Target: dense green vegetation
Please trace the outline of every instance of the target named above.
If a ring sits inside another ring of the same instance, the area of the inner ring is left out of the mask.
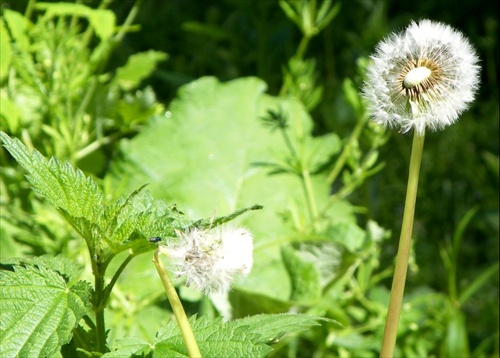
[[[263,209],[234,216],[234,223],[248,228],[255,235],[254,268],[249,276],[237,282],[227,299],[204,295],[179,283],[178,291],[189,316],[199,315],[195,324],[203,338],[220,331],[221,341],[246,342],[225,348],[242,356],[311,357],[377,357],[380,348],[405,195],[411,137],[384,129],[370,121],[359,95],[368,57],[379,40],[421,18],[442,21],[465,33],[481,58],[481,86],[473,106],[455,124],[440,132],[427,134],[421,170],[414,231],[414,243],[396,352],[396,356],[498,357],[499,166],[498,35],[498,5],[490,1],[293,1],[159,1],[155,0],[54,2],[3,1],[0,58],[2,144],[1,159],[0,245],[2,321],[15,320],[17,315],[3,316],[7,302],[22,291],[13,290],[15,280],[57,280],[54,303],[68,290],[68,321],[54,329],[60,340],[46,345],[66,356],[118,349],[121,355],[154,354],[149,344],[158,344],[156,354],[186,354],[169,314],[169,306],[151,259],[154,248],[147,237],[175,237],[175,231],[199,223],[208,225],[213,217],[232,219],[237,210],[262,204]],[[291,316],[274,316],[285,328],[258,329],[271,321],[258,314],[307,313],[295,322]],[[101,285],[113,283],[98,296],[96,273],[103,274]],[[100,324],[96,308],[97,297],[105,309]],[[1,324],[2,343],[13,335]],[[233,319],[222,332],[219,316]],[[207,343],[205,353],[220,349]]]

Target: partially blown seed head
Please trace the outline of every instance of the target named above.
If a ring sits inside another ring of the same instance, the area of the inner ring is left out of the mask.
[[[250,272],[253,262],[253,238],[248,230],[241,228],[235,228],[231,226],[221,226],[211,229],[193,229],[178,233],[179,240],[160,247],[160,251],[168,256],[170,269],[176,276],[185,278],[186,284],[207,293],[215,291],[220,292],[227,292],[236,277],[246,275]]]

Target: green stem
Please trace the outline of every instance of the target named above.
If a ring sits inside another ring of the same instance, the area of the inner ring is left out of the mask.
[[[303,57],[305,53],[310,40],[310,36],[304,35],[303,36],[294,57],[301,58]],[[284,82],[279,92],[279,96],[284,96],[287,92],[288,88],[286,82]]]
[[[380,357],[393,357],[394,348],[396,343],[397,331],[404,290],[409,258],[414,217],[420,167],[423,149],[424,139],[424,135],[420,135],[414,134],[410,163],[409,174],[403,218],[401,233],[396,261],[386,322]]]
[[[113,288],[119,277],[125,268],[135,256],[134,254],[129,254],[125,260],[122,263],[115,273],[109,284],[106,286],[101,297],[102,301],[100,305],[105,306],[107,301],[108,301],[110,294]]]
[[[26,8],[25,13],[25,17],[28,19],[32,18],[31,17],[35,6],[36,0],[29,0],[29,1]]]
[[[160,252],[157,249],[154,254],[153,262],[157,270],[165,290],[166,294],[171,306],[185,343],[190,358],[191,357],[202,357],[200,352],[192,330],[181,302],[165,268],[162,263],[159,257]]]
[[[299,58],[303,58],[303,56],[304,56],[311,38],[312,37],[308,34],[305,34],[302,38],[295,55],[295,57]]]
[[[105,329],[104,310],[104,306],[102,303],[103,299],[104,283],[104,276],[98,266],[98,264],[95,264],[94,267],[95,287],[94,296],[94,310],[96,318],[96,348],[97,352],[106,353],[106,336]]]
[[[301,181],[302,181],[306,197],[309,213],[310,211],[311,222],[314,222],[318,215],[316,204],[312,187],[311,178],[309,171],[307,169],[303,169],[302,172]]]
[[[124,22],[120,28],[119,32],[115,35],[115,43],[117,43],[121,41],[125,35],[137,15],[142,4],[143,0],[136,0],[133,6]]]
[[[369,117],[364,115],[361,120],[357,122],[356,126],[350,136],[346,144],[344,145],[343,150],[336,161],[334,167],[330,173],[327,178],[327,183],[331,184],[335,181],[345,164],[347,160],[354,142],[354,141],[358,139]]]
[[[311,182],[311,178],[309,170],[305,166],[301,159],[300,168],[300,174],[298,173],[302,184],[305,195],[309,213],[312,222],[317,218],[317,210],[314,196]],[[282,127],[280,129],[285,142],[291,154],[295,160],[299,160],[298,155],[288,135],[286,128]]]
[[[131,133],[135,133],[137,130],[130,130],[124,131],[114,133],[109,135],[109,136],[96,139],[85,147],[79,150],[73,156],[75,160],[80,160],[96,150],[117,140]]]

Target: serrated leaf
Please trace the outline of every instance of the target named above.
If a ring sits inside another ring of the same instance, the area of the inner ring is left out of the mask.
[[[320,326],[320,321],[328,322],[338,324],[333,320],[321,317],[302,314],[284,313],[280,314],[266,315],[264,314],[251,316],[243,318],[230,322],[232,324],[238,327],[245,327],[245,329],[248,333],[252,332],[259,335],[258,341],[264,343],[273,343],[280,339],[284,334],[296,334],[307,330],[315,326]]]
[[[90,177],[86,177],[80,169],[75,169],[68,163],[62,163],[54,158],[48,161],[37,151],[30,152],[18,139],[12,139],[1,131],[0,136],[4,146],[18,162],[28,173],[27,177],[34,190],[44,197],[61,212],[66,219],[87,242],[93,259],[102,262],[109,260],[113,255],[127,249],[132,248],[136,254],[156,248],[146,238],[157,235],[173,236],[176,229],[184,225],[182,219],[177,226],[179,212],[175,210],[175,206],[153,198],[149,193],[139,193],[144,186],[130,194],[128,199],[120,199],[114,204],[106,206],[102,203],[102,193]]]
[[[16,138],[12,139],[4,133],[0,131],[0,137],[4,146],[14,158],[28,173],[27,177],[34,190],[47,199],[53,205],[57,208],[64,210],[74,217],[82,217],[92,221],[96,218],[102,199],[102,195],[94,181],[90,178],[86,178],[84,174],[78,169],[73,169],[69,163],[63,163],[52,157],[48,162],[38,151],[29,152],[27,148]]]
[[[280,313],[288,311],[292,307],[292,303],[287,300],[280,300],[270,297],[267,293],[266,295],[240,289],[235,289],[229,293],[229,300],[231,304],[232,312],[231,311],[233,317],[244,317],[261,313]],[[282,285],[279,289],[283,289]],[[286,289],[287,293],[288,289]]]
[[[125,339],[119,339],[115,341],[115,348],[110,352],[104,354],[101,358],[112,358],[135,357],[145,357],[149,355],[152,349],[151,345],[145,340],[133,337],[130,337]]]
[[[222,318],[209,318],[204,316],[197,319],[192,316],[189,320],[192,328],[202,356],[211,357],[263,357],[272,350],[260,340],[259,335],[254,332],[249,332],[246,327],[236,325],[231,322],[226,323],[222,323]],[[177,357],[188,356],[184,343],[176,322],[171,321],[165,328],[158,332],[157,339],[155,343],[155,355],[166,357],[175,356]]]
[[[193,315],[189,320],[202,356],[207,357],[264,357],[273,349],[268,345],[274,343],[287,333],[299,333],[320,325],[320,321],[335,322],[321,317],[297,314],[286,314],[268,315],[262,314],[223,323],[221,318],[209,318],[205,316],[197,318]],[[143,340],[134,338],[121,340],[117,340],[113,351],[105,354],[102,358],[121,357],[128,357],[134,355],[146,355],[151,354],[156,357],[189,357],[176,321],[171,321],[158,332],[154,343],[150,344]]]
[[[63,256],[59,255],[55,257],[50,255],[43,255],[41,256],[32,257],[24,258],[16,258],[4,260],[3,259],[2,264],[7,265],[20,265],[41,266],[47,269],[55,271],[64,277],[65,281],[69,283],[78,277],[83,270],[83,266],[73,260]]]
[[[63,277],[56,272],[42,267],[36,268],[31,266],[23,267],[17,266],[14,272],[8,271],[0,271],[0,309],[2,313],[2,319],[0,323],[0,339],[2,343],[2,357],[45,357],[54,355],[63,345],[69,342],[72,336],[72,331],[86,312],[90,307],[90,284],[81,281],[71,287],[67,285]]]

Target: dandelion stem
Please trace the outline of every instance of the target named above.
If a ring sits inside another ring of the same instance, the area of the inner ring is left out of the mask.
[[[424,139],[424,135],[420,135],[415,132],[414,134],[410,164],[404,212],[400,239],[392,285],[390,299],[380,357],[393,357],[394,348],[396,343],[397,331],[404,290],[409,258],[414,217],[420,167],[423,149]]]
[[[153,262],[157,270],[163,285],[174,314],[179,327],[187,349],[189,357],[202,357],[200,352],[192,330],[181,302],[165,268],[162,263],[159,257],[160,252],[157,249],[154,254]]]

